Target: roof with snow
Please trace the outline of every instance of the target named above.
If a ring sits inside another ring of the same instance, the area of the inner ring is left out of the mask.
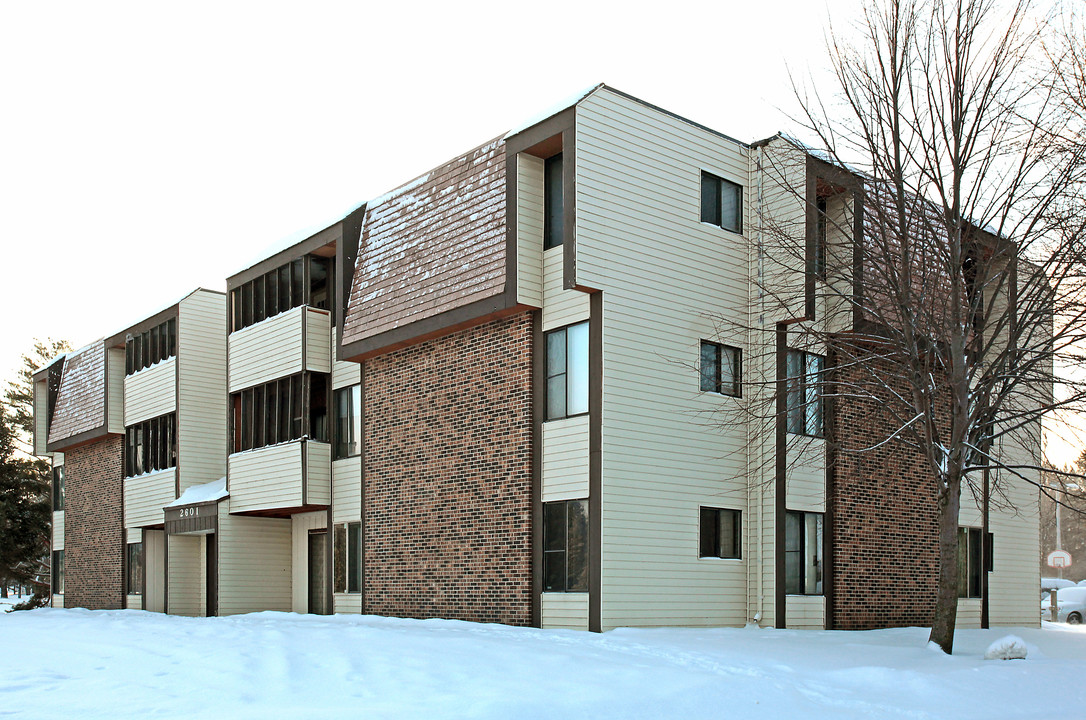
[[[105,370],[105,345],[101,340],[66,355],[56,402],[49,431],[48,443],[53,444],[73,438],[78,435],[102,428],[105,424],[106,375]]]
[[[218,480],[203,484],[189,487],[176,499],[164,507],[168,508],[177,507],[216,501],[228,497],[225,477]]]

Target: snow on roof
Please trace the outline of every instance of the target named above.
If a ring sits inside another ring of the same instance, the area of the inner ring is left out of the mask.
[[[226,478],[224,477],[218,480],[205,484],[192,486],[186,489],[179,498],[165,506],[167,508],[216,501],[229,496],[226,486]]]
[[[98,428],[105,423],[105,351],[102,339],[66,355],[48,436],[48,442],[55,443]]]
[[[263,261],[300,243],[327,228],[341,221],[362,207],[366,203],[354,203],[349,209],[324,216],[320,221],[295,230],[261,247],[247,264],[236,272],[230,274],[232,276],[249,269]]]
[[[577,104],[589,95],[603,87],[605,83],[598,83],[562,100],[531,116],[508,131],[502,139],[506,139],[543,121]]]

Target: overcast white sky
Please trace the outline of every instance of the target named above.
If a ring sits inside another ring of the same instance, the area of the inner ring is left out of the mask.
[[[66,338],[77,347],[147,317],[199,286],[224,290],[226,276],[245,268],[288,235],[337,220],[345,211],[503,132],[581,89],[602,82],[748,142],[796,127],[784,114],[795,107],[788,73],[825,80],[825,34],[831,15],[836,30],[846,33],[861,4],[853,0],[631,3],[559,2],[353,3],[118,2],[6,3],[0,24],[0,256],[3,270],[1,286],[0,379],[9,379],[35,337]]]

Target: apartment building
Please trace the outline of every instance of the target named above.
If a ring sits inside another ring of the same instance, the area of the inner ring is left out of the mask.
[[[863,228],[819,219],[853,217],[862,197],[853,179],[782,136],[749,145],[602,85],[548,117],[489,141],[359,208],[320,232],[227,279],[227,295],[198,291],[177,306],[43,368],[36,377],[37,451],[51,454],[67,496],[54,514],[55,605],[144,609],[195,615],[282,610],[436,617],[597,630],[621,626],[773,624],[780,627],[857,628],[927,623],[934,605],[937,552],[934,517],[920,460],[902,451],[879,457],[836,457],[824,438],[877,431],[878,407],[821,401],[805,383],[834,361],[830,349],[805,343],[802,324],[836,318],[818,284],[834,281],[815,267],[848,256]],[[992,512],[991,623],[1036,625],[1038,523],[1035,491],[1008,478],[1004,485],[1019,512]],[[979,625],[979,509],[964,507],[961,625]],[[819,252],[797,263],[781,244],[783,236]],[[784,367],[788,393],[775,393]]]

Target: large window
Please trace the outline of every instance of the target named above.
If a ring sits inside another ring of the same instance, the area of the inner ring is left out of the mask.
[[[994,566],[992,561],[993,535],[988,533],[985,551],[985,563],[981,561],[982,549],[981,545],[982,537],[982,529],[973,527],[960,527],[958,533],[958,561],[959,583],[958,596],[964,598],[980,598],[982,594],[982,564],[984,569],[990,572]]]
[[[64,549],[52,551],[52,592],[55,594],[64,594]]]
[[[142,543],[128,543],[126,548],[127,584],[127,594],[132,595],[142,595],[143,585],[144,561],[143,554],[143,547]]]
[[[162,323],[141,333],[130,334],[126,338],[125,348],[126,360],[126,374],[129,375],[151,366],[158,362],[175,356],[177,339],[176,321],[174,317]]]
[[[547,371],[546,404],[548,420],[588,413],[588,383],[589,341],[588,322],[577,324],[546,333]]]
[[[65,483],[65,473],[64,466],[58,466],[53,468],[53,480],[52,487],[53,511],[60,511],[64,510],[65,496],[64,481]]]
[[[583,592],[588,590],[588,500],[570,500],[543,504],[543,547],[544,551],[543,576],[543,590],[549,592]]]
[[[126,427],[125,462],[125,476],[129,477],[171,468],[176,466],[176,416],[172,413]]]
[[[700,347],[700,390],[708,392],[714,392],[737,397],[741,396],[741,352],[739,348],[703,340]]]
[[[321,373],[301,373],[243,390],[231,396],[233,453],[303,438],[324,442],[329,441],[328,416],[328,375]]]
[[[352,522],[344,524],[337,524],[334,529],[334,592],[360,593],[362,572],[361,557],[361,522]]]
[[[787,511],[785,519],[785,590],[786,594],[805,595],[821,595],[823,591],[823,569],[822,556],[823,534],[823,515],[818,513]]]
[[[735,559],[741,558],[741,514],[740,510],[703,507],[700,509],[699,548],[699,557]]]
[[[231,290],[231,332],[239,330],[296,307],[306,305],[332,310],[332,298],[334,259],[308,255],[285,264],[245,283]]]
[[[564,211],[563,204],[563,163],[562,154],[558,153],[545,161],[544,168],[544,249],[556,247],[563,244]]]
[[[823,436],[823,407],[824,357],[804,351],[789,349],[787,353],[787,428],[790,433],[819,437]]]
[[[361,385],[353,385],[335,390],[335,419],[333,453],[333,459],[337,459],[356,456],[361,453],[362,431]]]
[[[813,265],[812,270],[817,278],[826,279],[826,253],[828,238],[828,204],[826,196],[819,196],[816,200],[816,228],[813,251]]]
[[[732,232],[742,233],[742,204],[743,190],[742,186],[707,172],[702,172],[701,205],[701,221],[715,225]]]

